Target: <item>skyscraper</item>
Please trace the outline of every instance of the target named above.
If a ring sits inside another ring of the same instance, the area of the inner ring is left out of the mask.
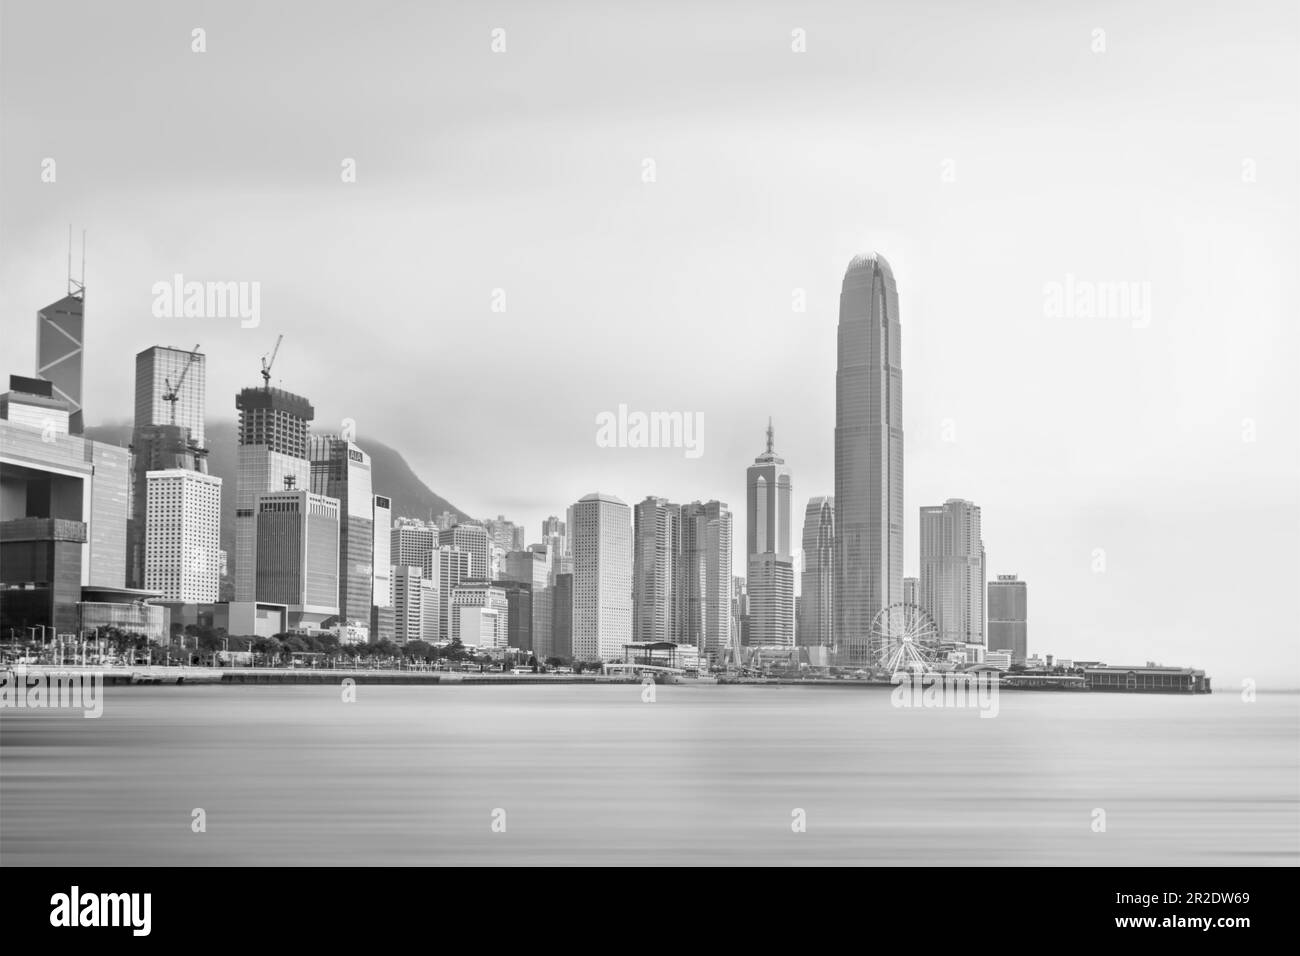
[[[591,493],[572,505],[570,525],[574,566],[572,582],[572,655],[577,661],[622,660],[624,648],[632,639],[632,533],[630,509],[623,501],[611,495]]]
[[[391,529],[390,561],[393,565],[422,567],[427,555],[438,549],[441,539],[439,530],[436,526],[418,519],[403,517],[396,520]]]
[[[659,497],[648,497],[634,507],[633,608],[633,639],[637,642],[678,642],[680,637],[682,605],[678,587],[683,568],[680,557],[681,537],[681,507]]]
[[[902,601],[903,553],[903,449],[901,367],[901,337],[895,281],[889,265],[881,255],[855,256],[844,274],[840,303],[837,354],[835,456],[834,637],[837,651],[866,646],[872,620],[883,607]]]
[[[372,560],[373,572],[369,638],[371,643],[394,639],[394,617],[390,554],[391,548],[391,519],[392,505],[390,497],[374,494],[372,512]]]
[[[803,551],[799,631],[798,643],[801,647],[833,647],[833,569],[835,525],[834,520],[834,497],[812,497],[806,507],[802,541]]]
[[[987,586],[988,600],[988,639],[987,646],[989,651],[1011,651],[1011,663],[1023,663],[1028,659],[1027,644],[1027,585],[1014,574],[998,574],[995,581],[990,581]]]
[[[340,510],[338,500],[302,490],[260,493],[256,499],[256,555],[255,600],[287,605],[290,627],[313,627],[338,614],[338,553],[340,533]]]
[[[486,582],[467,582],[453,590],[451,604],[452,640],[459,639],[465,645],[487,650],[503,650],[509,646],[509,601],[505,588]]]
[[[189,430],[189,436],[198,448],[205,447],[206,381],[206,356],[195,347],[194,351],[167,346],[154,346],[137,353],[135,363],[135,381],[134,422],[137,428],[144,425],[174,425]]]
[[[525,547],[525,529],[499,514],[496,519],[487,519],[481,522],[489,534],[490,538],[506,552],[521,550]]]
[[[572,553],[566,522],[555,516],[550,516],[543,521],[542,543],[547,545],[550,555],[550,580],[553,587],[557,574],[572,572]]]
[[[436,583],[438,606],[438,641],[445,644],[453,638],[452,612],[452,596],[456,588],[471,578],[471,555],[466,551],[450,545],[443,545],[428,553],[424,559],[423,569],[426,576]]]
[[[541,659],[551,654],[553,605],[550,581],[551,557],[547,545],[535,545],[528,549],[509,552],[506,557],[504,579],[509,582],[528,586],[529,591],[528,620],[520,620],[512,605],[509,625],[512,636],[511,646],[528,647]],[[513,635],[527,631],[527,643],[516,644]]]
[[[354,443],[337,436],[323,435],[309,439],[309,456],[311,463],[311,492],[339,500],[340,509],[339,578],[339,623],[361,641],[368,640],[373,596],[374,564],[374,497],[372,487],[370,457]]]
[[[749,610],[746,577],[735,575],[733,579],[732,591],[733,639],[738,641],[740,646],[749,646]]]
[[[679,562],[681,567],[676,586],[679,609],[679,643],[692,645],[703,655],[717,661],[733,639],[733,517],[725,503],[713,500],[706,503],[694,502],[681,505]],[[791,614],[793,614],[793,596],[791,592]]]
[[[235,600],[241,602],[259,601],[256,591],[258,550],[257,501],[260,494],[287,490],[306,490],[310,488],[311,467],[308,458],[308,423],[314,418],[314,409],[306,399],[277,388],[245,388],[236,396],[236,407],[239,411],[238,436],[238,463],[235,523]],[[329,603],[337,606],[337,594]]]
[[[919,583],[921,606],[933,617],[942,642],[968,645],[978,656],[985,644],[985,557],[981,534],[980,508],[971,502],[959,499],[950,499],[941,506],[928,506],[920,508],[920,578]]]
[[[126,448],[94,442],[69,432],[70,403],[56,397],[52,383],[44,380],[12,376],[9,391],[0,397],[0,467],[3,489],[0,500],[0,614],[4,634],[13,637],[9,629],[46,624],[61,632],[77,630],[81,623],[92,619],[81,588],[123,589],[125,582],[126,524],[129,510],[130,454]],[[158,609],[159,634],[162,610]]]
[[[70,282],[73,288],[68,295],[37,312],[37,377],[52,383],[54,395],[69,403],[69,433],[75,435],[82,435],[84,431],[84,416],[82,404],[83,385],[84,331],[84,288]]]
[[[471,557],[470,576],[475,579],[489,580],[492,574],[491,551],[491,538],[486,528],[478,524],[459,523],[446,530],[439,532],[438,543],[451,545],[468,553]]]
[[[220,542],[221,478],[183,469],[147,472],[147,519],[144,555],[144,588],[161,593],[164,600],[193,603],[217,601],[219,596],[221,553]]]
[[[794,572],[791,545],[791,513],[792,479],[791,471],[774,451],[774,432],[769,420],[766,449],[747,470],[747,580],[750,620],[750,640],[756,646],[794,646]]]
[[[907,604],[919,607],[921,606],[920,590],[920,584],[919,577],[905,577],[903,580],[903,601]]]
[[[425,575],[419,566],[397,565],[392,567],[392,577],[394,592],[394,642],[402,646],[411,641],[420,640],[433,643],[437,638],[438,623],[437,619],[439,598],[436,582]]]
[[[551,655],[564,660],[573,660],[573,572],[562,572],[554,575],[552,614],[552,640]]]

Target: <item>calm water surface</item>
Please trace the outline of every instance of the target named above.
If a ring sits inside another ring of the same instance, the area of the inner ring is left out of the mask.
[[[6,865],[720,863],[725,864],[1297,864],[1300,860],[1300,694],[1264,692],[1250,705],[1231,693],[1193,697],[1003,692],[997,718],[981,719],[976,710],[895,709],[888,690],[861,688],[659,686],[654,703],[643,703],[638,686],[361,687],[351,704],[332,686],[107,687],[103,717],[93,721],[73,712],[7,710],[0,714],[0,862]],[[206,833],[191,832],[193,809],[206,811]],[[791,832],[795,809],[806,814],[807,832]],[[1106,832],[1092,831],[1095,808],[1106,811]],[[504,810],[505,832],[492,832],[495,810]]]

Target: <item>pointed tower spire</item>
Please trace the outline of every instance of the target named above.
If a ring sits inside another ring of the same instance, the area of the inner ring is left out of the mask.
[[[766,431],[767,441],[767,452],[769,455],[774,453],[774,431],[772,423],[772,419],[769,415],[769,423]]]

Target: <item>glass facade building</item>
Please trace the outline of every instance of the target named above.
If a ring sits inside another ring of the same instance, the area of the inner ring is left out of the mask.
[[[844,276],[840,301],[837,349],[835,456],[834,638],[837,649],[865,648],[873,618],[883,607],[902,601],[904,511],[903,506],[903,460],[901,338],[897,293],[892,269],[882,256],[875,254],[853,258]]]

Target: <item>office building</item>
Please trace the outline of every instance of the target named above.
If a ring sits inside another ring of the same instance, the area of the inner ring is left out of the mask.
[[[84,412],[82,407],[84,347],[84,288],[76,288],[76,284],[70,282],[70,294],[37,312],[37,377],[51,384],[53,395],[67,403],[70,434],[79,436],[84,433]]]
[[[392,564],[422,567],[427,555],[438,549],[441,540],[438,528],[433,524],[409,517],[400,517],[394,520],[391,532],[390,559]]]
[[[835,469],[834,637],[838,654],[845,663],[865,663],[870,653],[868,638],[872,622],[882,608],[902,601],[903,553],[903,462],[901,336],[896,285],[890,266],[881,255],[858,256],[850,262],[843,280],[839,311],[836,388]]]
[[[211,603],[218,601],[221,569],[220,526],[222,480],[216,476],[183,469],[147,471],[144,588],[161,594],[161,600],[190,603]]]
[[[136,427],[155,425],[169,425],[185,429],[197,448],[204,448],[206,444],[206,356],[196,349],[189,350],[166,346],[155,346],[138,352],[135,359],[135,380],[134,423]]]
[[[928,506],[920,508],[920,571],[919,586],[921,605],[935,621],[941,642],[966,645],[972,654],[978,655],[985,644],[985,557],[981,534],[980,508],[971,502],[959,499],[950,499],[941,506]]]
[[[238,464],[235,521],[235,600],[242,603],[257,601],[257,557],[259,550],[257,523],[258,496],[268,492],[305,491],[310,488],[311,466],[308,457],[308,424],[314,417],[314,409],[306,399],[277,388],[245,388],[235,397],[238,413]],[[337,606],[337,594],[329,603]]]
[[[562,572],[555,575],[552,591],[552,626],[551,630],[552,644],[548,657],[554,657],[567,661],[573,659],[572,627],[573,623],[573,572]]]
[[[679,552],[682,571],[678,579],[678,593],[681,605],[679,643],[693,645],[700,655],[717,661],[732,641],[733,527],[732,515],[725,503],[714,500],[706,503],[696,502],[682,505],[680,511],[681,544]],[[793,593],[790,593],[790,614],[793,615]]]
[[[434,581],[438,594],[438,624],[437,641],[444,644],[452,641],[453,633],[452,597],[456,589],[472,578],[471,572],[472,558],[469,553],[451,545],[443,545],[426,555],[423,565],[424,575]]]
[[[311,462],[311,491],[338,500],[340,509],[339,577],[339,610],[340,624],[367,640],[373,603],[374,563],[374,503],[370,456],[352,442],[337,436],[321,435],[309,439],[309,458]]]
[[[587,662],[622,660],[624,646],[632,641],[632,530],[630,508],[613,495],[591,493],[572,505],[570,524],[573,558],[572,652],[575,660]]]
[[[256,499],[256,601],[286,604],[291,628],[318,628],[327,618],[338,616],[338,557],[340,534],[340,508],[337,499],[315,494],[304,489],[260,493]]]
[[[511,646],[526,646],[542,659],[550,653],[553,645],[552,636],[553,595],[551,589],[551,561],[549,549],[546,545],[535,545],[527,549],[511,552],[506,556],[504,580],[527,585],[529,589],[529,617],[526,621],[517,617],[513,604],[510,613],[510,633],[527,631],[527,644],[516,645],[512,637]]]
[[[749,603],[750,639],[755,646],[789,647],[794,645],[794,571],[791,541],[792,474],[785,461],[774,452],[774,431],[769,421],[766,449],[747,470],[747,560],[746,573]]]
[[[505,589],[495,584],[479,581],[466,581],[453,590],[451,601],[452,640],[460,640],[462,644],[488,651],[499,651],[509,647],[509,602]]]
[[[799,603],[798,642],[799,646],[833,648],[833,570],[835,526],[834,521],[834,498],[822,496],[811,498],[806,507],[802,541],[803,559],[801,577],[801,593]]]
[[[667,642],[680,642],[686,604],[677,590],[686,569],[681,560],[681,507],[659,497],[648,497],[633,508],[634,528],[633,587],[633,638],[636,643]]]
[[[92,441],[70,432],[71,406],[56,395],[53,383],[39,379],[11,375],[9,391],[0,397],[0,487],[3,491],[0,521],[36,518],[83,524],[81,531],[72,531],[65,525],[42,525],[61,546],[54,549],[66,553],[66,544],[79,544],[78,579],[79,586],[122,590],[126,584],[126,534],[129,511],[131,455],[127,448]],[[39,587],[42,579],[27,579],[16,564],[10,568],[20,579],[5,577],[5,581]],[[30,539],[34,526],[24,525],[23,539],[39,550],[43,547]]]
[[[494,519],[486,519],[480,523],[487,531],[491,540],[499,546],[504,553],[525,549],[525,529],[500,515]]]
[[[749,614],[747,584],[745,576],[734,575],[733,580],[733,637],[740,647],[749,646]]]
[[[470,572],[472,577],[484,580],[489,580],[492,572],[491,550],[491,539],[486,528],[477,524],[460,523],[440,532],[438,540],[440,544],[447,544],[466,552],[471,556]]]
[[[424,575],[422,568],[408,565],[396,565],[391,568],[393,590],[394,642],[400,645],[417,640],[433,643],[437,643],[439,596],[437,582]]]
[[[920,591],[920,582],[918,577],[905,577],[903,580],[903,603],[919,607],[921,606]]]
[[[1011,663],[1022,664],[1028,659],[1027,638],[1027,585],[1014,574],[1000,574],[987,585],[987,611],[988,651],[1009,651]]]
[[[370,612],[370,643],[377,643],[383,640],[393,640],[395,635],[395,621],[391,572],[391,538],[392,504],[390,497],[376,494],[372,496],[372,604]]]

